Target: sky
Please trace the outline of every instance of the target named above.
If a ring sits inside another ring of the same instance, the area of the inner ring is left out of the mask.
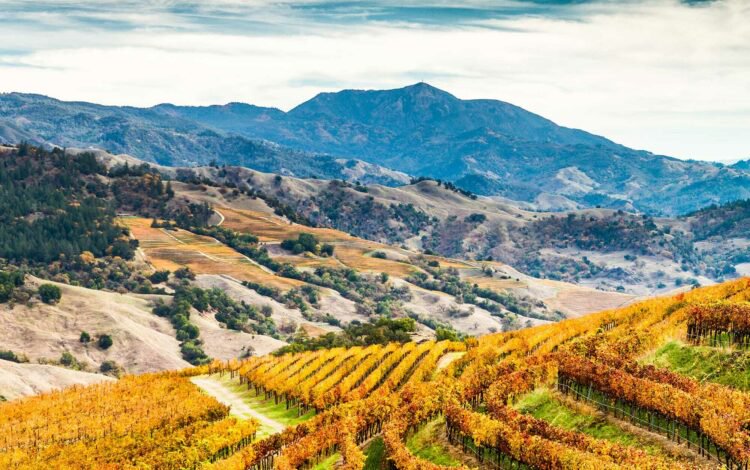
[[[750,0],[686,1],[485,0],[445,1],[204,0],[191,2],[164,0],[28,1],[0,0],[0,92],[34,92],[57,98],[120,105],[149,106],[165,102],[187,105],[221,104],[238,101],[287,110],[321,92],[345,89],[390,89],[424,81],[464,99],[493,98],[513,103],[561,124],[599,134],[631,147],[677,157],[729,162],[750,157]]]

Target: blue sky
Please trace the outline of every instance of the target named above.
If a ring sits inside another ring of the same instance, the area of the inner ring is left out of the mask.
[[[518,1],[496,0],[409,2],[400,1],[210,0],[190,2],[162,0],[26,1],[0,0],[0,90],[41,93],[63,99],[144,106],[165,102],[184,104],[210,104],[240,101],[288,109],[320,92],[351,88],[395,88],[423,80],[463,98],[494,98],[511,102],[563,124],[601,134],[629,146],[678,157],[726,161],[750,157],[750,2],[745,0],[701,1]]]

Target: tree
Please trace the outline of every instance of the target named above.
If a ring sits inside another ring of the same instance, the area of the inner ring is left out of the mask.
[[[106,334],[104,335],[100,335],[98,339],[98,344],[99,348],[105,350],[109,348],[113,345],[113,341],[111,336]]]
[[[296,240],[294,239],[286,239],[281,242],[281,248],[292,252],[296,254],[300,254],[304,252],[309,252],[317,254],[321,254],[321,248],[319,245],[319,241],[315,235],[308,233],[301,233]],[[325,254],[329,256],[333,254],[334,247],[329,244],[324,245]]]
[[[60,301],[61,297],[61,291],[59,287],[52,284],[42,284],[39,288],[38,292],[41,299],[44,303],[49,304],[55,304]]]
[[[84,331],[82,331],[80,335],[79,341],[85,344],[90,342],[91,340],[90,334],[88,332]]]

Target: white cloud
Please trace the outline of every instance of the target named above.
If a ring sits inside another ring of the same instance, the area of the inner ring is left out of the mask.
[[[674,2],[590,5],[577,6],[570,16],[551,15],[476,17],[427,25],[410,19],[334,21],[319,12],[313,17],[288,5],[259,2],[214,2],[179,10],[171,2],[139,10],[138,5],[111,4],[111,16],[104,7],[86,10],[77,16],[11,10],[0,33],[0,91],[30,91],[66,99],[146,106],[166,101],[184,104],[209,104],[235,101],[289,108],[319,92],[350,88],[396,88],[422,79],[464,98],[497,98],[517,104],[567,126],[583,128],[634,147],[682,157],[721,159],[750,157],[750,4],[742,0],[730,0],[692,8]]]

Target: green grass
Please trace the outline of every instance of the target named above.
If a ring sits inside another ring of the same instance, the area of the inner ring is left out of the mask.
[[[380,470],[386,468],[385,463],[386,456],[385,455],[385,445],[382,437],[377,437],[371,441],[365,452],[366,458],[364,465],[363,470]]]
[[[700,381],[707,381],[729,386],[744,390],[750,390],[750,353],[728,349],[688,345],[679,341],[670,341],[641,361],[646,364],[652,364],[693,378]]]
[[[273,398],[266,400],[262,393],[256,396],[253,389],[247,389],[246,385],[242,385],[235,379],[230,379],[229,375],[225,375],[218,380],[229,389],[238,394],[249,407],[261,414],[286,426],[290,426],[298,424],[307,420],[314,416],[314,411],[310,411],[299,417],[297,406],[286,410],[286,405],[284,401],[280,400],[279,404],[275,404]],[[262,426],[259,432],[260,436],[266,435],[272,432]]]
[[[323,460],[319,463],[312,467],[313,470],[330,470],[334,468],[336,463],[341,457],[340,453],[335,453]]]
[[[650,439],[631,433],[599,416],[583,413],[572,408],[556,397],[554,393],[545,388],[539,388],[521,398],[514,406],[519,411],[533,416],[565,429],[581,432],[590,436],[624,445],[637,447],[651,454],[663,454],[661,447]]]
[[[442,416],[426,424],[418,431],[407,439],[406,445],[413,455],[439,465],[452,466],[458,466],[462,463],[451,455],[443,444],[445,436],[445,421]]]

